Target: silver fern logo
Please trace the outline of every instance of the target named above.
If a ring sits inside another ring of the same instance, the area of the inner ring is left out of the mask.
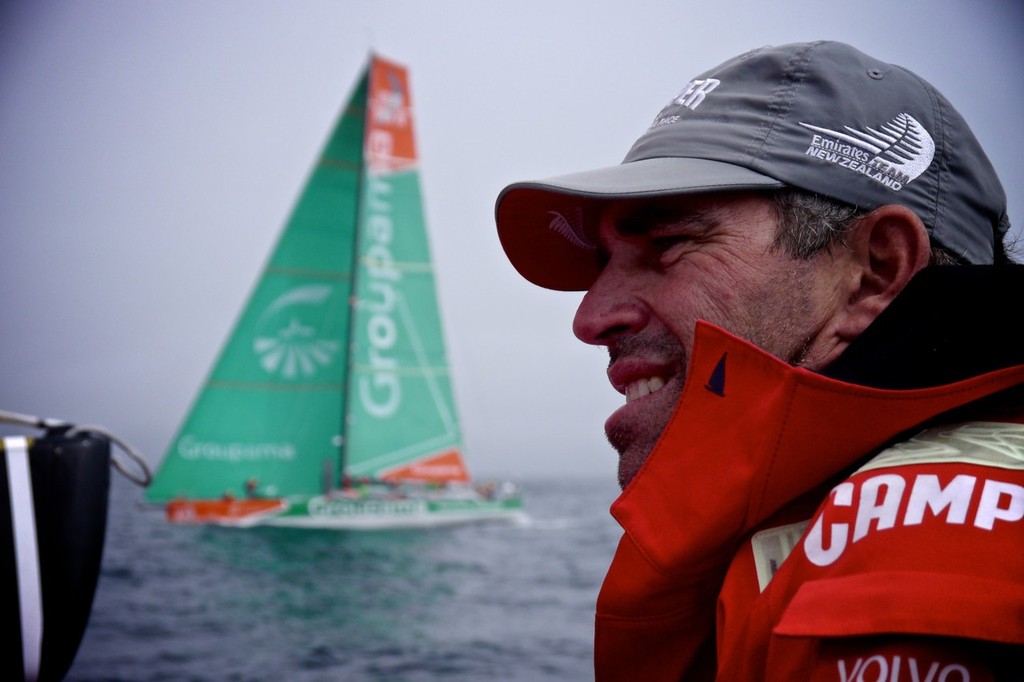
[[[267,373],[287,379],[306,378],[314,376],[321,368],[330,364],[340,348],[340,344],[337,340],[320,338],[313,319],[321,319],[324,315],[315,313],[327,302],[332,290],[331,285],[307,285],[293,288],[277,297],[262,314],[257,327],[259,331],[253,341],[253,349],[259,358],[260,365]]]
[[[927,170],[934,158],[935,146],[932,136],[914,117],[907,113],[902,113],[877,128],[865,127],[862,131],[845,125],[843,132],[800,122],[801,126],[815,133],[805,154],[863,174],[895,191],[899,191]]]
[[[568,215],[555,211],[547,211],[552,217],[548,227],[559,234],[572,244],[578,248],[588,250],[593,250],[597,247],[586,235],[583,228],[582,211],[581,207],[574,207]]]

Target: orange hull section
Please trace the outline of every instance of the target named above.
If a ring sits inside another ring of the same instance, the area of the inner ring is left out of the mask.
[[[167,520],[173,523],[211,523],[229,525],[246,525],[264,516],[285,510],[287,506],[284,500],[276,499],[226,498],[228,499],[194,500],[176,499],[167,503],[166,508]]]

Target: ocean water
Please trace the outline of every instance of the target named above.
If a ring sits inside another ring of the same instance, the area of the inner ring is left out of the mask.
[[[620,532],[606,510],[618,492],[614,481],[599,479],[520,481],[530,518],[526,524],[484,524],[416,531],[317,531],[271,528],[241,529],[167,525],[160,512],[138,504],[139,489],[114,475],[103,566],[89,625],[67,680],[73,682],[328,680],[358,681],[497,680],[532,682],[592,679],[594,601]]]

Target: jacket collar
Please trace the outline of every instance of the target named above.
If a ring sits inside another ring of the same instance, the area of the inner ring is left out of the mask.
[[[789,365],[754,346],[703,321],[697,327],[687,381],[670,421],[643,467],[610,510],[642,554],[661,573],[679,577],[702,574],[726,563],[743,537],[792,500],[825,483],[901,433],[945,411],[1024,382],[1024,365],[944,385],[910,390],[890,390],[857,385]]]
[[[1017,316],[1007,307],[1007,299],[1016,302],[1024,290],[1024,266],[936,266],[923,269],[865,332],[848,347],[841,357],[823,372],[827,376],[851,383],[882,388],[920,388],[951,383],[998,369],[1024,363],[1024,347],[1019,336]]]

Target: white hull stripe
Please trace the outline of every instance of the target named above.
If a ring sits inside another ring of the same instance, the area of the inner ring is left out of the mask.
[[[12,521],[21,618],[21,633],[25,680],[33,681],[38,678],[41,661],[42,638],[43,624],[41,590],[35,516],[28,453],[28,440],[23,437],[10,437],[3,440],[5,449]]]

